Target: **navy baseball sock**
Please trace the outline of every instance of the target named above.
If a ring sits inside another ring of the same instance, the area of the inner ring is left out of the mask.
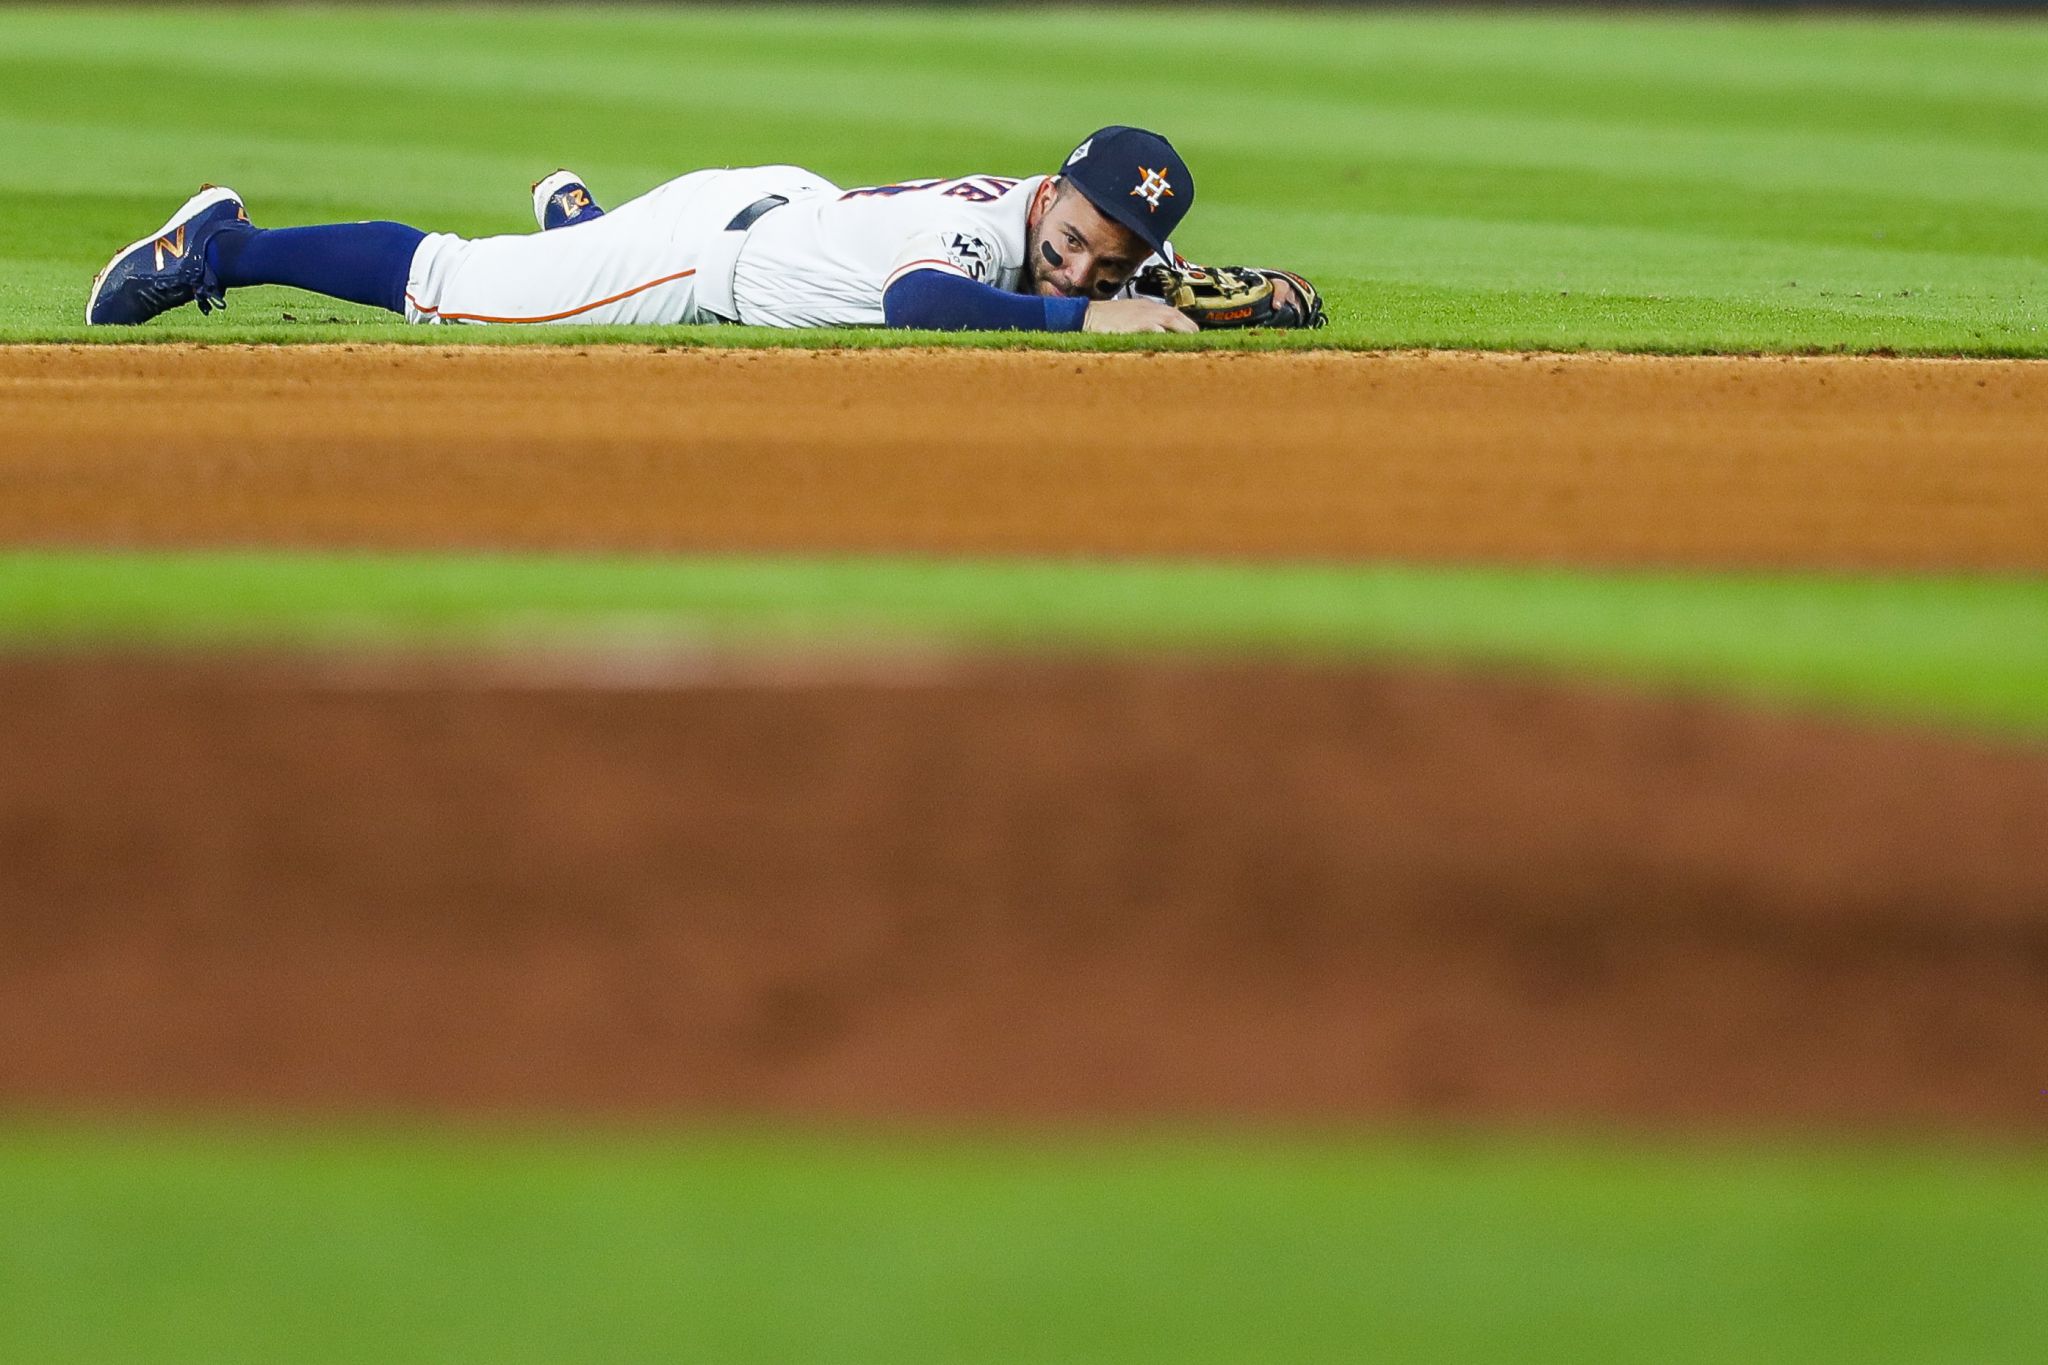
[[[219,232],[208,242],[207,263],[224,287],[270,284],[283,285],[402,313],[412,258],[425,233],[401,223],[377,221],[337,225]]]

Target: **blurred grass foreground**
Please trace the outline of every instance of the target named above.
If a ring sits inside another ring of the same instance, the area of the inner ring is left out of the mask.
[[[1611,1141],[1138,1136],[1048,1139],[884,1136],[428,1134],[398,1129],[143,1129],[128,1133],[15,1122],[0,1130],[0,1357],[39,1362],[299,1362],[822,1361],[861,1364],[1310,1361],[1781,1363],[1912,1361],[2033,1362],[2048,1352],[2048,1323],[2027,1308],[2048,1255],[2048,1169],[2035,1157],[1859,1147],[1683,1148]]]

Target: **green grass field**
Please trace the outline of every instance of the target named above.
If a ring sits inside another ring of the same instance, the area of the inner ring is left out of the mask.
[[[1121,1135],[1055,1139],[439,1134],[345,1127],[328,1131],[13,1126],[0,1129],[0,1357],[46,1365],[317,1362],[764,1362],[1239,1365],[1249,1361],[1379,1361],[1439,1365],[1637,1361],[1803,1365],[1881,1361],[2038,1362],[2048,1350],[2048,1323],[2029,1308],[2048,1249],[2048,1165],[2014,1154],[1779,1146],[1662,1148],[1640,1142]]]
[[[238,293],[226,316],[174,315],[137,332],[89,333],[78,320],[92,272],[206,179],[234,185],[268,226],[384,217],[473,234],[528,231],[527,183],[567,163],[613,203],[696,166],[798,160],[846,185],[932,174],[1047,170],[1093,126],[1135,120],[1169,132],[1201,176],[1201,201],[1179,244],[1195,258],[1296,266],[1327,285],[1335,322],[1319,335],[1225,340],[950,338],[951,344],[1547,347],[1687,352],[1821,350],[2048,357],[2048,23],[1982,20],[1179,12],[241,8],[0,11],[0,340],[912,344],[931,336],[714,329],[407,329],[355,308],[265,289]],[[619,1134],[62,1123],[0,1110],[0,1361],[79,1362],[805,1361],[821,1365],[1064,1362],[2033,1362],[2048,1358],[2048,1320],[2031,1307],[2048,1253],[2048,1170],[2039,1151],[1540,1138]],[[1478,660],[2028,735],[2048,735],[2048,582],[2035,578],[1695,575],[1342,566],[0,552],[0,648],[595,638],[937,639],[987,646]]]
[[[0,340],[76,339],[88,279],[114,249],[150,230],[203,179],[236,186],[259,223],[279,225],[385,217],[471,234],[530,231],[525,186],[560,163],[574,165],[613,203],[697,166],[795,160],[849,186],[934,174],[1047,171],[1092,127],[1135,119],[1169,132],[1197,170],[1201,199],[1178,244],[1197,259],[1290,264],[1323,280],[1336,302],[1322,345],[1754,350],[1829,349],[2048,356],[2048,26],[2018,22],[1772,18],[1059,12],[289,9],[0,11]],[[154,338],[446,340],[458,330],[365,326],[369,310],[249,290],[224,318],[177,313],[142,334]],[[867,341],[856,333],[670,332],[667,340],[747,344]],[[590,340],[591,330],[534,329],[517,340]]]

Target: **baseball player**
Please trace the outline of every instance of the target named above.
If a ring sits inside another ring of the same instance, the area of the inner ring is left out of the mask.
[[[1173,251],[1169,241],[1165,258],[1155,254],[1110,297],[1123,298],[1146,295],[1166,299],[1203,329],[1230,327],[1319,327],[1326,324],[1319,293],[1304,277],[1284,270],[1244,267],[1216,269],[1194,265]],[[531,185],[535,220],[543,231],[590,222],[606,215],[579,175],[564,168]],[[935,186],[958,186],[959,181],[934,181]],[[1007,182],[1004,178],[970,177],[975,180]]]
[[[1144,129],[1109,127],[1081,140],[1056,176],[966,176],[845,189],[795,165],[699,171],[666,183],[609,213],[590,205],[578,232],[469,239],[388,222],[257,229],[234,190],[206,185],[161,228],[121,251],[92,281],[87,323],[139,323],[187,302],[208,313],[244,284],[281,284],[391,311],[418,323],[753,323],[775,327],[850,325],[1069,332],[1189,332],[1197,325],[1320,325],[1322,309],[1308,280],[1282,272],[1202,272],[1180,260],[1167,240],[1194,202],[1194,175],[1168,140]],[[1160,297],[1138,297],[1135,280]]]
[[[1127,288],[1142,266],[1178,261],[1168,239],[1195,199],[1193,175],[1167,139],[1146,130],[1113,125],[1081,141],[1056,175],[1022,178],[981,175],[845,189],[799,166],[698,170],[605,213],[565,172],[534,188],[581,199],[576,231],[468,239],[386,221],[266,230],[254,227],[234,190],[206,186],[160,229],[118,253],[94,281],[86,311],[89,324],[135,324],[192,301],[207,313],[242,285],[285,285],[390,310],[420,324],[737,323],[783,327],[874,325],[952,330],[1186,332],[1198,326],[1182,309]]]

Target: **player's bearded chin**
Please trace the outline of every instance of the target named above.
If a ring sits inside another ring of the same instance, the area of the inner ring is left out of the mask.
[[[1055,259],[1047,254],[1050,249],[1042,241],[1033,257],[1033,271],[1037,293],[1048,296],[1071,297],[1076,296],[1063,287],[1052,277],[1051,272],[1056,263]]]
[[[1050,273],[1064,264],[1063,258],[1048,244],[1041,240],[1031,253],[1032,268],[1037,293],[1048,296],[1099,299],[1112,297],[1116,293],[1117,281],[1099,280],[1092,292],[1086,286],[1065,287]]]

